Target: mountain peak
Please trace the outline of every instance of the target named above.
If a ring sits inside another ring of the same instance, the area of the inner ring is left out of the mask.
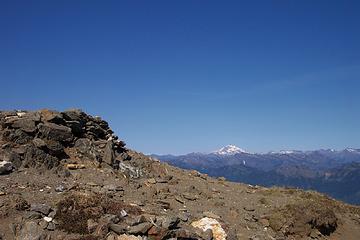
[[[225,146],[214,152],[213,152],[214,154],[223,155],[234,155],[240,153],[249,153],[244,150],[234,145],[230,144],[230,145]]]

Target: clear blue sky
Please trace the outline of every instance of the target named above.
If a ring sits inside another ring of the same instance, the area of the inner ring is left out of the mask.
[[[108,120],[114,130],[130,147],[146,153],[183,153],[195,151],[209,151],[230,143],[235,144],[247,150],[265,152],[270,150],[360,147],[360,1],[301,0],[295,1],[192,1],[188,0],[168,1],[33,1],[0,0],[0,109],[25,109],[54,108],[60,110],[76,107]]]

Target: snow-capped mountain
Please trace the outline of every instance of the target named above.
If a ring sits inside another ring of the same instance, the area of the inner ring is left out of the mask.
[[[313,189],[327,193],[336,198],[352,203],[360,204],[360,189],[359,185],[360,161],[360,149],[356,148],[348,148],[343,150],[323,149],[309,151],[287,150],[265,153],[249,153],[242,149],[234,145],[229,145],[208,154],[204,153],[193,153],[177,156],[167,155],[163,156],[159,155],[152,155],[160,160],[181,168],[192,169],[214,176],[223,176],[230,180],[242,182],[255,185],[274,186],[272,185],[299,187],[306,189]],[[342,194],[340,190],[348,188],[349,185],[355,188],[349,196],[349,192]]]
[[[233,155],[241,153],[248,153],[248,152],[234,145],[230,145],[232,144],[228,145],[219,149],[219,150],[212,152],[213,154],[222,155]]]

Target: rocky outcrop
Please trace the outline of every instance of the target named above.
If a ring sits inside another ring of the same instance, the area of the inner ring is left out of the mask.
[[[52,169],[63,166],[60,164],[73,157],[81,161],[89,161],[99,165],[106,165],[115,169],[119,169],[120,162],[128,158],[126,154],[125,144],[114,135],[107,122],[98,117],[93,117],[77,109],[61,112],[44,109],[37,111],[6,111],[0,112],[0,160],[10,162],[15,168],[28,167]],[[11,172],[2,167],[2,172],[5,173]]]

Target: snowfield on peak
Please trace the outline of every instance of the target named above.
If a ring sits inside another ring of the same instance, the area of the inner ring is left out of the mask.
[[[224,147],[223,147],[216,151],[212,152],[213,154],[224,155],[234,155],[240,153],[248,153],[248,152],[234,145],[228,145]]]

